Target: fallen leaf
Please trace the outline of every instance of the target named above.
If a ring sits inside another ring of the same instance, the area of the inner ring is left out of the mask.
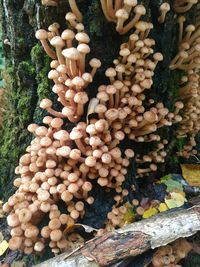
[[[163,212],[169,209],[167,205],[164,203],[160,203],[159,207],[158,208],[159,211],[162,212]]]
[[[186,164],[182,164],[181,166],[182,172],[182,174],[185,180],[187,181],[190,186],[193,186],[200,187],[200,165]]]
[[[1,256],[5,253],[9,246],[7,241],[5,240],[3,240],[0,244],[0,256]]]
[[[68,225],[64,231],[65,234],[70,232],[74,231],[75,228],[84,228],[85,232],[90,233],[95,232],[93,231],[97,232],[99,230],[97,229],[96,229],[87,225],[81,224],[75,224],[71,225]]]
[[[161,178],[161,183],[163,183],[167,186],[167,190],[165,191],[170,192],[171,192],[175,190],[178,191],[176,190],[181,191],[183,191],[183,186],[180,182],[173,179],[173,175],[169,174],[171,175],[167,175]]]
[[[126,223],[132,223],[133,222],[135,218],[135,214],[132,208],[128,208],[126,213],[125,213],[123,218]]]
[[[143,218],[145,219],[149,218],[158,213],[158,210],[155,208],[150,207],[150,208],[143,213]]]
[[[165,202],[169,209],[180,207],[183,205],[184,205],[184,203],[188,201],[186,199],[181,193],[171,192],[168,197],[165,198]]]

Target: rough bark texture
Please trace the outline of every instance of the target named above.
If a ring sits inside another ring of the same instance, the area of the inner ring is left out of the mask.
[[[86,266],[90,267],[97,266],[109,266],[120,260],[130,257],[136,256],[150,249],[153,249],[168,244],[181,237],[188,237],[200,230],[200,206],[198,206],[185,210],[173,211],[175,212],[160,214],[149,219],[134,223],[115,231],[115,232],[106,234],[102,237],[98,237],[90,241],[81,249],[70,256],[66,253],[63,254],[39,265],[36,267],[66,267],[73,267]]]

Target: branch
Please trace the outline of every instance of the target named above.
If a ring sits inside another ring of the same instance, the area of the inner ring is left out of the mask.
[[[141,254],[148,250],[167,245],[181,237],[187,237],[193,235],[200,230],[200,206],[198,205],[188,209],[161,213],[148,219],[133,223],[115,231],[116,232],[109,232],[101,237],[97,237],[89,241],[81,248],[69,254],[65,253],[36,266],[39,267],[60,267],[64,266],[71,267],[77,267],[81,266],[88,267],[107,266],[125,258],[132,256],[136,256]]]

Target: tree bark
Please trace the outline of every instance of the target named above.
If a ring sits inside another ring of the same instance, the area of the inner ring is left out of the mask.
[[[44,114],[38,107],[39,101],[43,98],[50,95],[53,100],[54,95],[51,92],[51,83],[48,81],[47,76],[50,61],[41,48],[34,36],[36,29],[41,28],[46,28],[52,23],[56,21],[60,23],[62,29],[66,28],[65,19],[65,13],[70,10],[66,0],[60,0],[59,7],[43,7],[40,0],[1,0],[1,14],[3,25],[3,35],[9,44],[4,45],[5,56],[6,60],[6,69],[4,76],[6,83],[8,98],[6,105],[7,112],[5,116],[4,127],[0,133],[1,137],[0,142],[0,186],[6,186],[9,192],[12,188],[11,184],[14,178],[14,169],[17,165],[19,157],[25,150],[31,139],[26,129],[27,126],[34,121],[40,124]],[[89,96],[92,97],[96,94],[98,86],[106,82],[104,72],[107,67],[112,66],[113,59],[117,56],[120,44],[127,38],[121,36],[116,32],[114,24],[107,22],[102,12],[99,0],[76,0],[84,16],[84,21],[85,28],[90,36],[91,42],[91,57],[99,58],[102,62],[102,66],[95,77],[94,83],[88,89]],[[165,55],[165,59],[156,70],[154,82],[155,93],[158,94],[159,99],[165,98],[169,94],[168,90],[169,71],[168,67],[175,46],[176,34],[175,19],[173,9],[168,15],[165,24],[161,25],[155,20],[159,15],[159,1],[153,1],[145,0],[141,2],[145,5],[147,11],[146,20],[151,20],[154,24],[154,29],[151,34],[156,40],[156,45],[155,49],[161,52]],[[2,194],[0,191],[0,198]]]
[[[86,243],[83,247],[71,254],[65,253],[36,266],[38,267],[66,267],[77,267],[82,266],[86,267],[109,266],[120,260],[130,257],[133,257],[141,254],[148,250],[167,245],[168,244],[182,237],[188,237],[193,235],[200,230],[200,206],[195,206],[185,210],[181,210],[162,213],[158,215],[154,216],[149,219],[128,225],[122,228],[106,234],[101,237],[97,237]]]

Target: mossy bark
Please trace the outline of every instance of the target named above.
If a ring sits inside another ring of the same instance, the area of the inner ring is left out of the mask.
[[[62,0],[57,8],[53,7],[43,7],[40,0],[1,0],[1,12],[4,38],[8,39],[10,45],[4,45],[5,56],[6,60],[6,69],[4,74],[4,78],[6,82],[7,99],[5,104],[6,110],[4,121],[4,126],[0,133],[0,188],[7,188],[8,195],[13,190],[11,184],[14,177],[14,169],[17,165],[18,159],[23,152],[30,141],[31,137],[26,129],[31,122],[40,122],[44,114],[38,107],[39,100],[44,97],[51,94],[51,83],[48,81],[47,76],[50,61],[35,38],[34,34],[36,29],[42,27],[46,28],[53,22],[57,21],[61,24],[61,28],[65,28],[65,22],[64,17],[69,8],[66,0]],[[102,66],[96,75],[94,83],[88,89],[88,93],[90,97],[94,96],[97,90],[98,85],[106,82],[104,72],[107,67],[112,65],[112,61],[117,55],[120,45],[127,36],[120,36],[115,30],[115,25],[106,21],[101,9],[99,0],[79,0],[78,3],[81,10],[84,15],[84,22],[86,30],[90,35],[91,39],[91,56],[100,58],[102,62]],[[156,45],[155,50],[164,53],[164,60],[156,70],[154,81],[154,89],[151,93],[157,100],[168,99],[166,103],[170,108],[177,89],[177,83],[174,84],[174,77],[169,86],[170,72],[168,66],[171,59],[177,48],[177,31],[176,18],[173,10],[169,12],[165,23],[161,25],[157,21],[159,14],[159,7],[162,1],[152,0],[138,1],[142,3],[147,7],[147,19],[153,22],[154,28],[151,35],[156,41]],[[1,189],[0,196],[7,196]]]

